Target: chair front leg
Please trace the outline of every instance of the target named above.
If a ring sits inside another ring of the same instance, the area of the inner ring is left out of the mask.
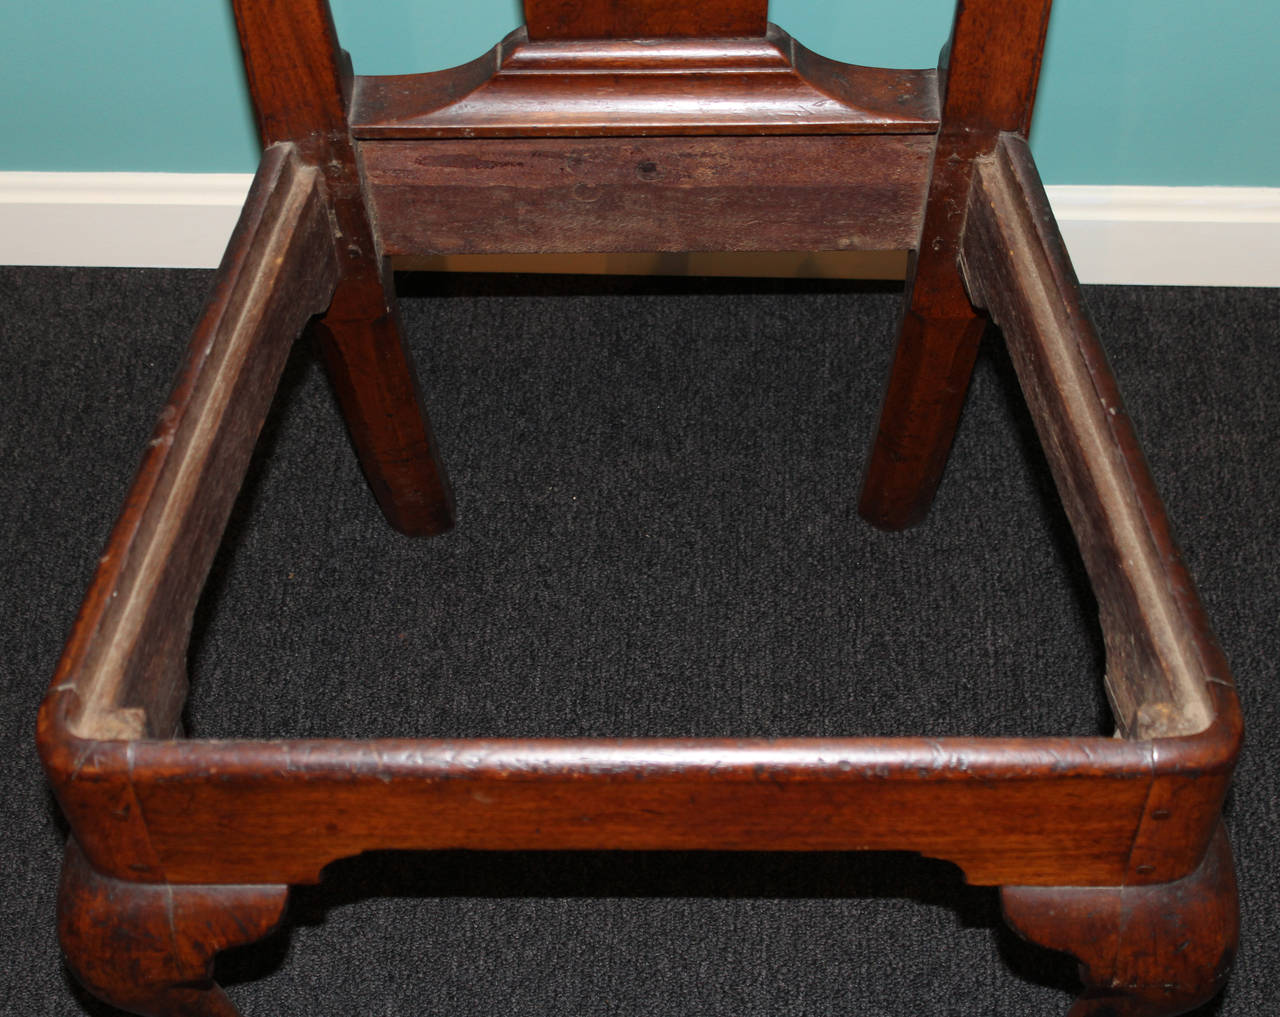
[[[1068,1017],[1175,1017],[1208,1002],[1223,987],[1235,956],[1239,926],[1238,901],[1231,849],[1224,829],[1220,827],[1200,867],[1179,881],[1165,884],[1108,888],[1003,887],[1002,902],[1007,923],[1023,937],[1041,945],[1073,954],[1080,960],[1084,990]]]
[[[286,886],[183,886],[129,883],[97,873],[73,839],[67,846],[58,898],[59,936],[65,960],[78,981],[94,996],[117,1008],[146,1017],[238,1017],[238,1011],[211,977],[213,958],[218,951],[254,941],[275,929],[283,914],[287,896]]]

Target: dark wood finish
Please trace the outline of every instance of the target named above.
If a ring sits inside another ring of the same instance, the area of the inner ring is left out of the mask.
[[[381,262],[379,281],[340,286],[328,313],[313,323],[313,330],[368,483],[391,526],[409,536],[430,536],[446,532],[454,525],[455,511],[453,493],[421,398],[417,373],[403,334],[389,263]]]
[[[95,865],[108,874],[185,882],[311,880],[334,858],[376,847],[588,848],[908,849],[955,860],[974,882],[1139,884],[1177,879],[1197,863],[1211,834],[1237,748],[1240,724],[1223,664],[1170,544],[1154,495],[1114,497],[1113,490],[1150,491],[1150,482],[1123,434],[1103,424],[1118,418],[1101,363],[1091,384],[1028,380],[1030,388],[1062,386],[1069,413],[1031,401],[1037,420],[1052,422],[1051,442],[1085,465],[1064,482],[1079,504],[1096,506],[1097,517],[1071,512],[1084,537],[1105,549],[1090,566],[1106,574],[1120,557],[1143,582],[1106,583],[1108,642],[1111,646],[1170,644],[1169,653],[1142,659],[1152,696],[1165,695],[1169,710],[1184,717],[1183,737],[1149,741],[803,740],[785,743],[691,742],[494,742],[106,743],[69,737],[77,682],[50,699],[42,720],[46,765]],[[1049,313],[1050,322],[1026,338],[1011,326],[1011,341],[1037,344],[1036,358],[1089,371],[1097,356],[1093,334],[1069,315]],[[1011,235],[997,237],[1000,263],[1010,262],[1038,208],[1026,195],[1006,195],[988,217]],[[1063,280],[1067,268],[1031,265],[1032,279]],[[1153,533],[1152,538],[1119,544],[1106,533]],[[1076,299],[1066,280],[1066,296],[1042,292],[1039,304]],[[979,244],[981,215],[974,213],[968,243]],[[65,661],[66,674],[82,674],[85,658]],[[1160,731],[1130,730],[1132,737],[1179,733],[1169,726]],[[1166,639],[1169,622],[1186,630]],[[114,557],[143,553],[125,546]]]
[[[1050,8],[1049,0],[970,0],[958,3],[952,36],[942,60],[943,109],[921,233],[910,264],[898,345],[863,486],[860,510],[865,519],[882,528],[899,529],[920,522],[931,504],[954,437],[985,320],[971,306],[955,268],[974,159],[993,150],[1001,131],[1028,132]]]
[[[579,0],[524,0],[524,15],[531,38],[613,38],[698,36],[723,38],[762,35],[766,26],[767,0],[700,0],[696,4],[682,0],[628,0],[624,2],[583,2]]]
[[[971,882],[1002,885],[1009,920],[1034,940],[1073,951],[1086,962],[1087,993],[1076,1014],[1168,1015],[1209,995],[1223,978],[1234,933],[1234,886],[1219,814],[1242,734],[1235,689],[1170,533],[1024,144],[1048,6],[1043,0],[963,0],[957,12],[937,136],[930,74],[845,68],[784,44],[753,2],[527,3],[530,27],[483,61],[439,75],[357,80],[346,72],[324,0],[234,0],[267,153],[184,368],[90,589],[39,717],[39,751],[72,830],[59,920],[72,967],[94,993],[143,1014],[232,1014],[207,977],[214,951],[261,935],[278,919],[287,883],[314,881],[331,861],[373,849],[563,849],[910,850],[957,862]],[[365,471],[392,523],[416,534],[445,529],[453,512],[403,343],[387,274],[389,254],[551,251],[875,249],[916,244],[902,337],[861,507],[880,525],[905,525],[925,510],[951,439],[985,311],[1001,325],[1097,593],[1107,648],[1107,685],[1121,737],[1058,739],[547,740],[186,742],[178,731],[191,612],[291,339],[312,314]],[[815,106],[787,111],[781,98],[822,94]]]
[[[1229,695],[1230,679],[1171,534],[1135,435],[1093,327],[1024,138],[1006,133],[992,154],[977,161],[961,250],[964,277],[975,303],[986,308],[1001,327],[1098,599],[1108,661],[1106,686],[1118,724],[1130,738],[1154,739],[1201,730],[1214,716],[1238,749],[1239,719]],[[1025,937],[1079,957],[1084,990],[1071,1017],[1173,1017],[1209,1000],[1225,984],[1239,932],[1235,880],[1229,844],[1220,825],[1198,869],[1179,880],[1135,886],[1133,876],[1152,870],[1167,839],[1162,823],[1191,796],[1205,816],[1220,808],[1202,785],[1190,785],[1183,777],[1148,800],[1148,817],[1138,828],[1129,878],[1112,888],[1005,888],[1001,895],[1009,922]]]
[[[119,881],[95,872],[72,839],[67,847],[59,891],[59,939],[66,962],[79,981],[97,997],[115,1007],[148,1017],[236,1017],[238,1012],[212,978],[212,960],[218,951],[258,940],[278,925],[286,905],[287,887],[255,886],[180,887]]]
[[[323,171],[334,218],[342,275],[330,308],[317,325],[322,353],[366,477],[391,525],[410,535],[432,535],[450,529],[455,518],[452,494],[420,396],[410,356],[403,339],[389,273],[365,207],[355,150],[346,122],[352,81],[348,62],[338,46],[327,0],[233,0],[248,79],[264,146],[279,142],[295,143],[303,160]]]
[[[179,882],[313,882],[327,862],[370,849],[532,849],[911,850],[956,862],[974,884],[1110,884],[1175,880],[1196,865],[1215,826],[1220,794],[1233,762],[1231,741],[1216,729],[1185,745],[1167,744],[1168,758],[1158,758],[1152,744],[1108,739],[983,740],[958,738],[749,741],[314,741],[276,743],[196,742],[79,743],[61,731],[55,702],[45,714],[46,762],[68,815],[75,816],[94,865],[107,874]],[[1155,824],[1159,850],[1143,850],[1135,868],[1135,832]],[[119,846],[146,843],[145,863]]]
[[[1198,869],[1180,880],[1163,885],[1102,888],[1005,887],[1001,892],[1005,918],[1016,931],[1033,942],[1075,955],[1080,961],[1084,990],[1069,1017],[1175,1017],[1208,1002],[1225,984],[1238,944],[1239,918],[1233,859],[1225,830],[1220,828]]]
[[[931,138],[909,135],[799,138],[745,137],[618,139],[504,139],[366,142],[360,143],[370,195],[388,254],[413,254],[672,251],[897,250],[913,242],[932,149]]]
[[[891,70],[843,64],[812,53],[772,24],[760,38],[726,39],[563,39],[531,42],[523,29],[514,32],[490,53],[461,67],[426,74],[357,78],[351,116],[353,135],[359,139],[396,139],[504,137],[760,134],[936,133],[938,121],[937,81],[934,71]]]

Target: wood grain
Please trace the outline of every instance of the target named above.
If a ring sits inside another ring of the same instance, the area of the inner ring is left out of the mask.
[[[1100,888],[1096,889],[1008,887],[1001,892],[1006,921],[1028,940],[1076,955],[1080,960],[1084,991],[1069,1017],[1175,1017],[1206,1003],[1223,988],[1235,957],[1239,935],[1239,913],[1233,859],[1225,831],[1220,827],[1201,865],[1183,879],[1157,886]]]
[[[339,48],[327,0],[232,0],[246,69],[264,146],[284,142],[295,144],[303,161],[322,171],[334,221],[340,272],[339,285],[328,310],[317,325],[322,354],[365,475],[390,524],[410,535],[433,535],[450,529],[455,515],[452,492],[421,397],[412,359],[404,342],[389,267],[371,223],[346,117],[353,81],[348,58]]]
[[[355,78],[351,118],[352,134],[359,139],[756,134],[935,133],[939,123],[936,73],[863,67],[831,61],[808,50],[772,24],[760,38],[566,39],[531,41],[523,29],[513,32],[490,53],[458,68],[424,74]]]
[[[1183,748],[1111,739],[803,739],[783,741],[463,741],[141,742],[86,745],[68,737],[52,704],[46,712],[47,765],[94,865],[105,874],[180,882],[307,882],[334,859],[376,848],[558,849],[911,850],[958,863],[973,883],[1113,885],[1177,879],[1196,865],[1217,821],[1215,796],[1234,761],[1229,745],[1208,735]],[[1153,795],[1171,781],[1185,781],[1203,793],[1158,816],[1164,850],[1134,873],[1129,858]],[[133,808],[107,808],[123,784]],[[151,856],[120,849],[142,837]]]
[[[956,261],[975,158],[993,150],[1000,132],[1029,130],[1050,6],[1049,0],[971,0],[957,4],[952,34],[941,60],[942,115],[920,235],[913,243],[897,347],[864,480],[859,510],[865,519],[886,529],[900,529],[921,522],[931,504],[956,432],[985,320],[971,305],[958,274]]]
[[[1049,0],[962,0],[941,69],[941,120],[934,74],[853,68],[818,57],[766,24],[763,1],[526,0],[529,27],[477,62],[438,75],[353,79],[324,0],[233,0],[266,155],[183,369],[92,585],[38,719],[41,757],[71,828],[59,918],[70,966],[95,994],[143,1014],[234,1014],[208,975],[214,951],[261,935],[278,919],[288,883],[317,881],[329,862],[376,849],[908,850],[956,862],[971,882],[1002,885],[1008,917],[1025,935],[1083,958],[1088,989],[1076,1017],[1166,1017],[1206,997],[1224,978],[1235,931],[1235,887],[1219,814],[1242,738],[1239,707],[1225,662],[1181,561],[1025,146]],[[998,739],[185,741],[178,737],[191,613],[291,340],[311,314],[362,464],[390,522],[409,533],[436,533],[452,524],[452,503],[397,318],[388,256],[547,252],[887,250],[914,247],[899,347],[863,496],[863,514],[887,527],[918,520],[933,494],[959,415],[985,309],[1002,327],[1099,601],[1108,657],[1107,685],[1122,738]]]
[[[213,956],[220,950],[250,942],[268,934],[282,919],[288,887],[176,887],[115,880],[93,871],[74,840],[68,843],[59,890],[59,939],[65,961],[79,982],[100,999],[129,1012],[154,1017],[237,1017],[238,1012],[212,978]]]
[[[933,142],[929,137],[904,135],[790,138],[494,139],[360,143],[367,183],[386,253],[421,254],[672,251],[899,250],[914,236]]]

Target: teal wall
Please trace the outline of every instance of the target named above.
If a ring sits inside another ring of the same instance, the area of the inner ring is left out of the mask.
[[[1058,0],[1044,70],[1033,146],[1046,181],[1059,184],[1280,185],[1280,4],[1273,0]],[[0,23],[0,170],[250,171],[257,157],[227,0],[46,0],[8,4]],[[519,22],[516,0],[332,0],[340,34],[361,73],[397,73],[451,66],[479,54]],[[892,66],[931,66],[948,29],[952,0],[774,0],[770,17],[811,48],[842,61]]]

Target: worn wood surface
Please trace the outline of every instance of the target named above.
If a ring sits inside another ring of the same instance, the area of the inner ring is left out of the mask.
[[[1197,864],[1216,822],[1221,787],[1234,761],[1230,746],[1216,735],[1182,744],[1098,739],[803,739],[787,741],[378,741],[78,743],[59,728],[56,702],[46,709],[47,766],[93,864],[105,873],[128,878],[182,882],[309,882],[333,859],[376,848],[566,849],[911,850],[956,862],[976,883],[1114,885],[1177,879]],[[1132,866],[1136,832],[1146,825],[1159,826],[1161,849]],[[1179,796],[1164,791],[1185,786],[1197,793]]]
[[[332,858],[374,847],[587,847],[900,848],[956,860],[975,881],[1033,883],[1159,882],[1180,877],[1197,862],[1213,828],[1240,730],[1233,695],[1180,572],[1148,569],[1146,599],[1129,611],[1126,588],[1116,595],[1116,640],[1152,641],[1151,613],[1179,609],[1188,628],[1170,644],[1177,657],[1152,653],[1141,662],[1166,669],[1152,683],[1182,697],[1168,702],[1177,722],[1149,728],[1121,719],[1131,736],[1184,735],[1158,742],[913,740],[770,743],[625,742],[612,746],[590,743],[433,742],[216,744],[109,740],[165,732],[145,719],[173,714],[149,704],[181,699],[168,672],[146,669],[140,698],[97,666],[98,654],[125,654],[149,667],[146,646],[129,649],[97,626],[115,574],[96,584],[42,718],[42,749],[59,795],[85,850],[103,872],[127,878],[184,882],[311,879]],[[1087,464],[1126,458],[1114,431],[1102,433],[1071,417],[1052,434]],[[1118,526],[1130,526],[1130,508],[1083,482],[1076,495]],[[134,503],[155,500],[180,528],[205,509],[157,495],[144,484]],[[150,553],[150,535],[126,528],[108,556]],[[1092,356],[1071,331],[1048,329],[1042,341],[1067,345],[1061,356]],[[203,452],[191,460],[198,482],[218,457]],[[819,145],[863,145],[869,138],[805,138]],[[131,612],[149,593],[141,588],[120,601]],[[782,139],[717,139],[715,144],[769,144]],[[461,142],[440,141],[427,147],[438,154]],[[1163,525],[1145,501],[1148,527]],[[1033,413],[1052,418],[1052,411],[1033,401]],[[614,153],[623,142],[600,139]],[[1110,551],[1096,565],[1105,574]],[[106,727],[108,717],[131,721]]]
[[[1047,0],[966,0],[958,5],[937,132],[933,75],[845,68],[778,41],[760,1],[527,2],[528,36],[447,75],[356,81],[345,66],[325,0],[233,0],[263,138],[270,147],[190,355],[92,586],[39,717],[40,753],[72,831],[59,913],[64,945],[76,974],[99,996],[140,1013],[232,1015],[207,973],[214,951],[262,935],[279,917],[287,883],[316,881],[327,863],[371,849],[560,849],[907,850],[957,862],[971,882],[1002,885],[1008,917],[1022,933],[1085,959],[1088,991],[1076,1017],[1169,1015],[1211,993],[1223,977],[1234,932],[1234,889],[1225,839],[1214,840],[1242,729],[1234,690],[1120,404],[1024,145],[1049,7]],[[388,255],[543,251],[881,249],[916,247],[901,336],[861,510],[881,526],[906,525],[927,508],[955,427],[985,309],[1002,325],[1096,590],[1108,646],[1108,688],[1123,738],[200,742],[175,738],[185,685],[182,661],[192,608],[292,334],[328,303],[318,334],[364,467],[390,521],[410,533],[438,532],[452,523],[452,504],[402,340],[387,269]],[[758,105],[744,113],[744,74],[760,85]],[[610,98],[630,82],[641,99],[616,103]]]
[[[371,199],[387,254],[517,253],[571,251],[644,251],[899,250],[916,232],[932,143],[926,136],[788,138],[504,139],[362,142],[361,149]]]
[[[1194,596],[1152,481],[1092,324],[1025,141],[1008,134],[991,157],[982,160],[968,209],[962,253],[965,276],[977,302],[986,307],[1001,327],[1097,597],[1107,653],[1107,688],[1120,729],[1138,738],[1192,733],[1206,727],[1214,713],[1209,687],[1230,682],[1219,653],[1201,639]]]
[[[288,887],[181,887],[120,881],[94,872],[73,840],[67,845],[58,898],[59,938],[64,958],[80,983],[100,999],[128,1012],[154,1017],[237,1017],[238,1012],[212,978],[213,957],[218,951],[266,936],[282,919]]]
[[[309,318],[327,306],[337,275],[329,218],[314,169],[301,165],[291,145],[268,149],[188,352],[187,360],[151,440],[122,515],[113,532],[55,682],[73,684],[79,705],[73,722],[81,733],[97,737],[168,737],[175,732],[186,690],[186,651],[193,611],[293,338]]]
[[[424,74],[355,78],[351,118],[353,136],[360,139],[474,137],[858,133],[935,133],[939,119],[935,72],[862,67],[833,61],[811,52],[774,25],[766,33],[757,38],[565,39],[530,41],[523,28],[512,33],[490,53],[461,67]]]
[[[862,516],[881,528],[898,529],[920,522],[932,502],[957,428],[985,320],[971,305],[955,268],[974,159],[993,150],[1001,131],[1028,132],[1051,3],[1047,0],[971,0],[958,4],[953,29],[940,69],[942,115],[921,232],[913,243],[898,343],[864,480],[860,506]]]
[[[1182,879],[1159,886],[1088,888],[1005,887],[1001,894],[1006,921],[1023,936],[1039,944],[1071,953],[1080,960],[1084,991],[1069,1017],[1175,1017],[1208,1002],[1224,986],[1237,950],[1239,931],[1239,913],[1233,859],[1225,831],[1220,827],[1200,867]]]
[[[295,143],[303,161],[322,170],[334,220],[341,277],[329,309],[316,325],[322,353],[366,477],[391,525],[414,536],[436,534],[451,528],[454,516],[453,496],[421,398],[412,360],[403,338],[388,266],[368,216],[355,149],[346,123],[352,78],[346,55],[339,49],[327,0],[233,0],[246,71],[264,146],[279,142]]]

